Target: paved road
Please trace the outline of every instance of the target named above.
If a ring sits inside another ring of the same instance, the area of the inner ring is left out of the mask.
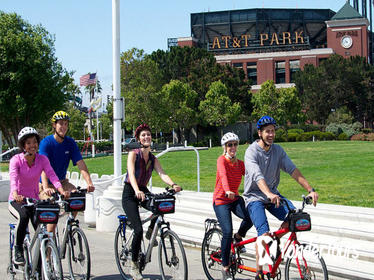
[[[88,228],[85,224],[81,224],[87,236],[90,246],[92,265],[92,280],[118,280],[122,279],[119,273],[115,262],[113,246],[114,237],[114,233],[107,233],[97,232],[95,228]],[[3,238],[0,238],[0,279],[7,279],[6,273],[6,269],[8,261],[8,223],[16,220],[8,213],[6,201],[5,202],[0,203],[0,234]],[[188,261],[189,279],[199,280],[202,279],[206,279],[201,265],[200,252],[200,248],[185,247]],[[144,279],[161,279],[159,272],[157,254],[156,256],[157,250],[154,249],[153,262],[147,266],[144,272]],[[250,275],[242,275],[236,279],[240,280],[249,279],[254,279],[253,273]],[[65,259],[63,262],[64,271],[67,272],[66,261]],[[343,279],[341,278],[329,278],[333,280]]]

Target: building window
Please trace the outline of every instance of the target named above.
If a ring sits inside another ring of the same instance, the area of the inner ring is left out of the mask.
[[[293,60],[289,62],[290,64],[290,81],[291,83],[295,82],[295,77],[296,72],[300,71],[300,61],[298,60]]]
[[[241,69],[243,69],[243,63],[239,62],[241,63],[233,63],[233,67]]]
[[[285,83],[285,61],[278,61],[280,62],[276,62],[275,68],[276,72],[276,84],[280,84]]]
[[[251,80],[253,85],[257,85],[257,63],[255,62],[248,62],[247,65],[247,76],[248,80]]]

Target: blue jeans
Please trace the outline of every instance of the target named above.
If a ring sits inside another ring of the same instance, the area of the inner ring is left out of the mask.
[[[266,204],[262,201],[254,201],[247,204],[247,209],[251,219],[256,228],[259,237],[265,233],[269,232],[270,230],[267,218],[265,212],[265,208],[274,216],[278,219],[282,221],[286,219],[288,213],[288,209],[286,205],[281,205],[277,208],[275,204],[270,203],[266,203]],[[290,208],[291,209],[295,209],[294,205],[287,199],[280,195],[280,197],[286,200]]]
[[[213,204],[213,207],[220,225],[223,233],[223,237],[221,241],[222,259],[222,266],[229,266],[229,258],[232,238],[233,232],[232,219],[231,212],[243,220],[242,221],[238,233],[240,236],[244,237],[253,224],[245,208],[245,204],[243,198],[239,197],[236,201],[228,204],[218,205]]]

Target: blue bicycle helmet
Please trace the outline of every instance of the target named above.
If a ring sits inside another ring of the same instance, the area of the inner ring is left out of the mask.
[[[276,126],[276,122],[272,117],[268,116],[264,116],[260,118],[257,123],[257,129],[260,130],[261,128],[262,127],[266,125],[271,125],[269,124]]]

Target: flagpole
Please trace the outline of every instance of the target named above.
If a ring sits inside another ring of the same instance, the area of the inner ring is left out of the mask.
[[[112,30],[113,66],[113,128],[114,162],[114,177],[117,178],[121,175],[122,171],[121,164],[121,123],[122,119],[121,112],[120,79],[120,0],[112,0]],[[117,179],[114,185],[121,186],[121,179]]]

